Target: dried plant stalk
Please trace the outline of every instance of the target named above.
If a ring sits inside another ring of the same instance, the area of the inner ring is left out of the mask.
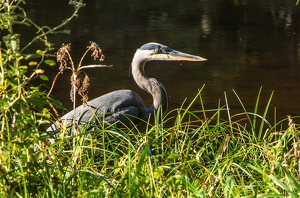
[[[82,57],[79,63],[77,68],[75,68],[74,63],[71,56],[69,52],[71,51],[71,44],[66,44],[68,45],[63,44],[61,48],[58,50],[57,55],[57,60],[60,64],[58,73],[53,81],[53,83],[48,95],[49,96],[52,91],[56,81],[59,74],[62,74],[65,69],[69,69],[72,70],[72,75],[70,80],[71,82],[70,98],[73,103],[74,117],[73,116],[74,131],[78,130],[75,130],[76,126],[75,114],[76,108],[76,93],[78,93],[82,98],[83,104],[86,104],[88,101],[88,89],[90,84],[88,75],[85,72],[84,75],[83,81],[79,76],[81,70],[90,68],[103,67],[110,67],[112,66],[102,65],[92,65],[82,66],[82,62],[84,58],[89,51],[93,51],[92,52],[91,56],[94,57],[94,60],[99,59],[99,61],[103,61],[104,60],[104,56],[102,53],[102,51],[98,45],[94,42],[90,42],[90,45],[86,48],[88,48]],[[75,138],[73,141],[74,147],[75,143]]]
[[[81,86],[81,82],[80,82],[81,80],[76,73],[73,72],[73,73],[70,80],[71,80],[71,85],[70,98],[73,103],[74,101],[74,92],[76,93]]]
[[[88,100],[88,89],[90,85],[89,80],[89,78],[87,74],[85,74],[85,76],[81,86],[78,91],[78,92],[82,97],[83,104],[86,104]]]

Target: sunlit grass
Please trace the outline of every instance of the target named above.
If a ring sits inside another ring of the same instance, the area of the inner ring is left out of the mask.
[[[156,122],[153,126],[149,125],[145,132],[140,132],[116,129],[109,126],[91,131],[83,126],[81,133],[70,137],[64,135],[66,131],[57,131],[60,137],[53,145],[46,142],[47,137],[31,134],[25,136],[20,133],[14,136],[5,133],[1,141],[1,188],[0,192],[1,196],[40,197],[204,197],[298,197],[300,193],[299,160],[299,126],[290,121],[289,126],[281,121],[273,126],[265,119],[270,102],[266,105],[264,115],[260,116],[255,112],[248,112],[241,103],[245,111],[231,116],[227,105],[214,110],[202,110],[198,112],[189,111],[192,104],[201,100],[201,91],[186,108],[175,109],[161,120],[158,111]],[[45,145],[43,149],[34,154],[32,142]],[[229,116],[226,121],[223,115],[225,110]],[[207,111],[214,112],[211,117],[207,117]],[[170,127],[164,127],[171,122],[175,124]],[[77,139],[73,148],[73,138]],[[27,142],[30,137],[30,143]]]

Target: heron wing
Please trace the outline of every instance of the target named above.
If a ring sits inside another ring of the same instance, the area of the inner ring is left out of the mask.
[[[87,105],[82,105],[76,108],[75,113],[75,119],[81,122],[90,122],[101,121],[99,122],[105,121],[112,124],[119,120],[117,127],[121,127],[125,125],[130,127],[132,123],[136,123],[146,110],[145,106],[142,100],[138,94],[130,90],[118,90],[120,91],[115,91],[104,95],[89,101]],[[70,111],[70,112],[61,117],[64,123],[68,124],[73,121],[74,115],[74,111]],[[47,129],[53,131],[53,126]]]

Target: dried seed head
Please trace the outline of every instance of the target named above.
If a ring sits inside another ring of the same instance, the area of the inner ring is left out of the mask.
[[[82,97],[83,104],[86,104],[88,100],[88,89],[90,85],[89,80],[88,74],[87,76],[85,73],[85,77],[79,90],[78,91],[78,92]]]
[[[105,57],[102,53],[101,56],[99,60],[99,61],[103,62],[101,61],[104,61]]]
[[[70,57],[69,58],[69,53],[67,52],[71,51],[71,44],[66,44],[68,45],[63,44],[61,48],[58,50],[57,55],[57,62],[60,62],[60,65],[59,69],[62,74],[63,72],[66,68]]]
[[[94,61],[95,60],[99,58],[100,61],[103,61],[105,57],[104,56],[102,53],[102,51],[98,45],[94,42],[90,41],[91,44],[87,48],[93,51],[91,57],[94,57]]]

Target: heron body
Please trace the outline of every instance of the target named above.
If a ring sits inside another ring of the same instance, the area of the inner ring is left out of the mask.
[[[206,59],[196,56],[191,55],[174,50],[164,45],[156,43],[148,43],[137,49],[137,50],[133,58],[131,66],[132,75],[137,85],[142,89],[148,92],[153,98],[153,103],[151,107],[147,108],[139,95],[133,91],[129,90],[120,90],[109,93],[94,99],[88,102],[88,105],[77,107],[75,111],[75,119],[81,122],[87,122],[104,121],[111,124],[116,123],[116,126],[120,128],[126,126],[130,128],[134,125],[139,130],[143,130],[147,124],[148,120],[151,124],[154,120],[154,115],[160,106],[163,113],[167,112],[168,102],[168,95],[165,86],[154,78],[150,78],[145,75],[144,67],[147,62],[156,60],[159,61],[205,61]],[[74,115],[74,111],[71,111],[61,118],[63,122],[69,121],[72,122]],[[53,124],[47,131],[51,131],[56,128]]]
[[[97,122],[102,122],[103,120],[107,123],[111,124],[116,123],[117,128],[123,128],[126,126],[130,126],[134,124],[138,125],[141,120],[146,120],[147,118],[148,110],[145,106],[142,99],[138,94],[133,91],[129,90],[118,90],[104,95],[94,99],[88,102],[88,105],[82,105],[76,108],[75,113],[75,119],[83,123],[86,123],[92,120],[92,123]],[[70,111],[61,118],[63,122],[68,121],[72,123],[74,111]]]

